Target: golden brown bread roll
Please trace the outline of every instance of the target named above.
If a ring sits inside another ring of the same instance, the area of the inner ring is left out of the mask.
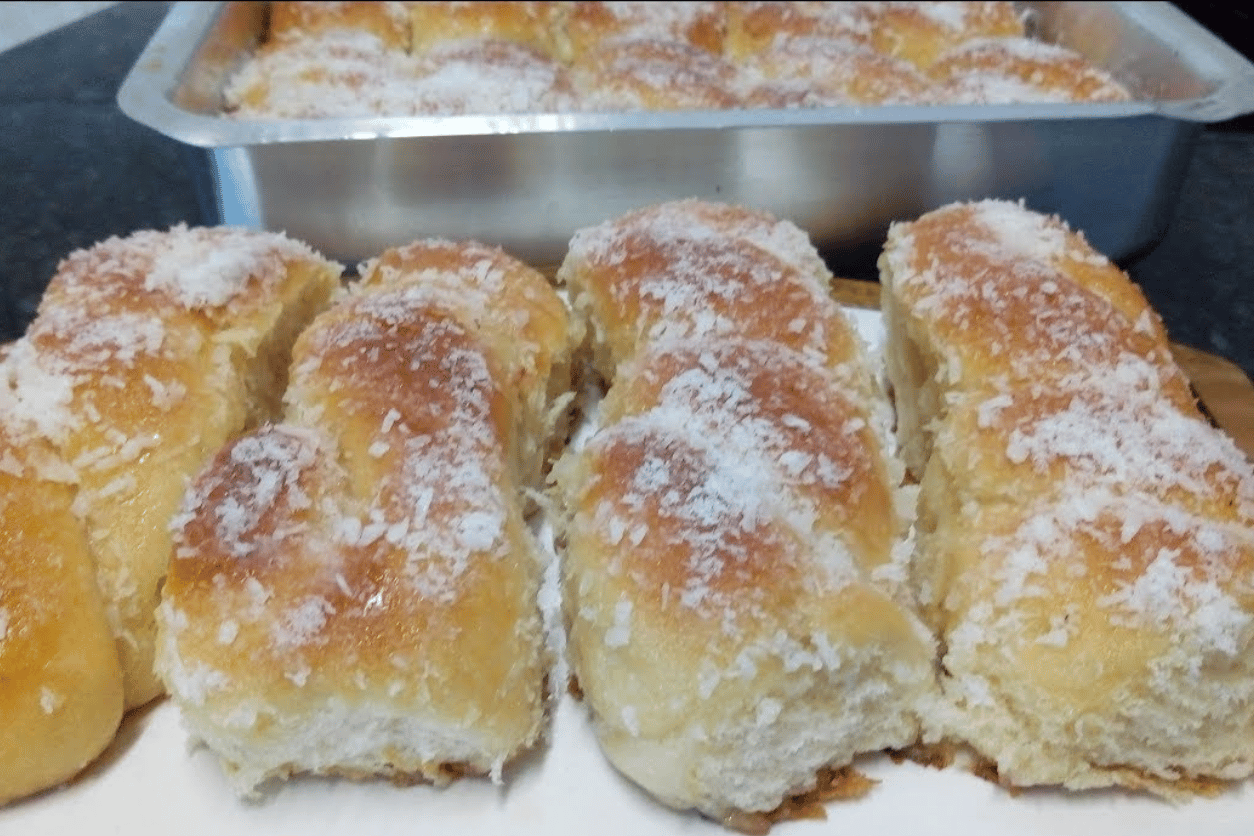
[[[918,477],[931,450],[932,422],[941,417],[949,393],[971,389],[988,380],[1008,389],[1044,380],[1083,379],[1095,370],[1118,369],[1132,387],[1160,391],[1183,409],[1192,409],[1193,400],[1186,379],[1174,363],[1160,319],[1124,274],[1063,224],[1001,201],[951,205],[892,231],[880,262],[889,376],[896,389],[897,417],[906,464]]]
[[[548,57],[557,57],[555,33],[562,4],[553,2],[518,2],[511,0],[496,2],[466,2],[436,0],[432,2],[417,2],[408,4],[412,29],[412,53],[420,56],[438,45],[461,41],[496,40],[509,42],[535,50]]]
[[[55,391],[55,408],[40,417],[37,429],[74,471],[74,509],[85,529],[113,629],[125,679],[127,708],[142,704],[162,692],[152,668],[155,605],[171,547],[167,524],[176,509],[187,478],[199,469],[223,442],[275,412],[285,383],[288,352],[296,334],[336,288],[341,268],[281,235],[225,228],[194,229],[178,226],[167,232],[142,231],[124,239],[114,238],[67,256],[47,287],[36,317],[22,340],[27,346],[9,356],[19,401],[42,403]]]
[[[1124,101],[1132,98],[1127,89],[1108,73],[1070,49],[1023,37],[977,38],[960,44],[942,53],[926,72],[943,88],[943,100],[947,102],[989,104],[1042,102]]]
[[[529,46],[505,40],[484,38],[435,44],[414,62],[413,74],[406,93],[412,100],[408,110],[416,114],[465,114],[551,112],[571,109],[573,92],[570,78],[565,68],[541,52]]]
[[[587,321],[593,348],[593,365],[605,380],[613,381],[617,364],[634,355],[648,342],[679,337],[720,338],[731,336],[778,341],[819,361],[870,396],[875,385],[862,359],[860,344],[828,293],[829,272],[802,230],[763,212],[719,203],[683,200],[650,206],[575,233],[557,276],[570,292],[572,305]]]
[[[709,53],[722,54],[725,30],[725,4],[718,2],[672,2],[661,5],[638,2],[579,2],[559,4],[562,10],[555,26],[561,60],[572,62],[616,40],[652,39],[684,43]]]
[[[304,2],[300,0],[283,0],[269,3],[268,40],[273,41],[288,41],[320,37],[329,33],[352,31],[366,32],[372,35],[388,48],[403,51],[409,50],[411,45],[411,4],[403,2],[371,2],[364,0],[348,2]]]
[[[11,800],[70,778],[109,744],[124,709],[144,704],[162,691],[153,669],[154,611],[172,546],[168,526],[186,482],[224,441],[277,410],[294,335],[337,287],[340,267],[280,235],[229,229],[190,229],[180,226],[165,232],[145,231],[72,253],[61,263],[25,336],[7,348],[0,360],[0,478],[5,482],[0,549],[0,699],[6,720],[0,742],[0,799]]]
[[[1003,0],[944,0],[940,2],[875,2],[865,4],[870,22],[872,46],[879,51],[908,61],[925,70],[942,54],[961,43],[975,38],[1001,38],[1022,37],[1026,34],[1023,19],[1014,3]]]
[[[875,51],[866,46],[839,39],[799,36],[776,41],[745,60],[743,71],[748,89],[745,95],[748,103],[755,106],[794,107],[834,106],[866,104],[922,104],[935,98],[934,85],[910,63]]]
[[[538,601],[543,559],[524,518],[524,489],[538,480],[547,440],[563,410],[559,394],[569,388],[570,324],[561,300],[540,274],[488,247],[429,240],[391,251],[364,266],[365,276],[304,332],[296,346],[285,423],[264,428],[224,449],[192,485],[177,525],[177,550],[163,594],[159,668],[191,734],[214,751],[241,793],[268,779],[298,773],[411,776],[442,782],[468,771],[500,778],[504,764],[538,741],[545,728],[545,681],[549,658]]]
[[[917,709],[933,687],[932,641],[905,602],[907,499],[897,492],[902,473],[887,454],[882,394],[874,387],[859,341],[836,304],[821,291],[825,270],[801,232],[762,213],[725,205],[681,201],[640,211],[576,235],[559,276],[568,279],[580,310],[587,312],[612,382],[595,416],[599,428],[581,449],[569,449],[554,468],[563,556],[563,590],[569,659],[606,755],[625,775],[662,801],[740,827],[767,824],[789,797],[812,790],[822,769],[845,766],[859,753],[912,743],[918,732]],[[764,305],[757,283],[771,284],[783,304]]]
[[[1254,771],[1254,468],[1197,412],[1182,374],[1171,360],[1161,323],[1126,276],[1062,223],[1010,202],[951,205],[892,228],[880,264],[891,349],[889,371],[913,468],[921,475],[913,579],[923,612],[941,642],[944,702],[929,722],[929,737],[967,743],[1007,785],[1126,786],[1178,797]]]
[[[660,111],[690,109],[726,109],[734,106],[739,100],[738,76],[736,67],[721,56],[684,42],[650,38],[611,41],[577,57],[571,65],[571,76],[580,109],[589,110],[641,110]]]
[[[411,115],[414,111],[412,85],[419,68],[407,53],[392,49],[370,32],[351,30],[334,30],[316,35],[278,39],[265,44],[230,78],[222,91],[227,112],[242,118],[314,118],[380,115]]]
[[[874,4],[854,2],[756,2],[735,2],[727,4],[727,29],[724,45],[725,54],[735,61],[741,61],[793,38],[830,39],[852,44],[870,46],[873,34],[871,8]]]
[[[44,443],[26,436],[7,419],[0,427],[0,607],[0,737],[0,805],[70,779],[99,754],[113,738],[123,711],[122,673],[86,537],[71,509],[74,495],[71,472]]]

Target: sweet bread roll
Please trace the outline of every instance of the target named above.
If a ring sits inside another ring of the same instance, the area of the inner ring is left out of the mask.
[[[974,39],[946,51],[928,69],[928,73],[943,89],[944,100],[956,103],[992,104],[1046,102],[1123,101],[1131,98],[1127,89],[1108,73],[1070,49],[1023,37]]]
[[[70,471],[49,448],[26,435],[7,418],[11,404],[3,403],[6,418],[0,426],[0,617],[0,758],[0,805],[73,778],[108,745],[115,733],[123,711],[122,674],[86,537],[71,509],[74,495]]]
[[[225,228],[177,228],[164,232],[144,231],[124,239],[114,238],[67,256],[52,279],[23,341],[28,345],[9,357],[18,402],[45,406],[33,429],[49,441],[74,472],[74,511],[82,520],[115,637],[125,679],[127,708],[143,704],[162,692],[153,670],[154,611],[172,545],[167,525],[177,508],[187,478],[201,468],[222,443],[276,412],[285,382],[288,353],[297,332],[326,301],[338,283],[341,268],[282,235]]]
[[[870,47],[872,43],[872,8],[877,4],[854,2],[728,2],[724,53],[737,63],[792,38],[826,39]]]
[[[735,106],[739,100],[739,77],[735,66],[722,57],[686,43],[652,38],[613,41],[579,57],[572,64],[570,70],[580,108],[587,110],[639,110],[660,111],[698,109],[726,109]]]
[[[1057,220],[1032,213],[1016,203],[990,202],[949,206],[892,229],[880,264],[891,339],[897,346],[888,372],[912,451],[921,479],[912,578],[925,617],[941,641],[944,698],[927,735],[968,744],[1006,785],[1125,786],[1177,797],[1254,773],[1254,472],[1235,446],[1198,414],[1179,370],[1172,364],[1160,322],[1128,278]]]
[[[268,38],[269,42],[289,42],[302,39],[318,39],[331,33],[358,32],[369,33],[388,49],[409,51],[411,43],[410,3],[400,2],[309,2],[282,0],[269,3]]]
[[[718,2],[670,2],[663,6],[641,2],[580,2],[564,4],[557,30],[560,43],[560,57],[567,62],[575,61],[614,40],[654,39],[684,43],[713,54],[722,54],[725,28],[725,4]]]
[[[749,90],[745,95],[748,104],[754,106],[805,107],[871,104],[920,104],[935,99],[934,85],[910,63],[876,52],[868,47],[838,39],[811,37],[781,38],[745,60],[743,71]]]
[[[265,44],[227,81],[223,93],[227,113],[242,118],[315,118],[390,115],[410,115],[414,113],[412,84],[418,68],[406,53],[388,48],[379,38],[367,31],[331,31],[318,36],[282,39]]]
[[[1246,778],[1253,772],[1254,602],[1248,590],[1254,555],[1251,521],[1192,512],[1149,492],[1125,491],[1104,483],[1066,482],[1063,494],[1023,497],[1017,502],[977,503],[933,487],[930,469],[924,481],[920,517],[920,596],[946,649],[942,661],[947,708],[933,718],[933,735],[964,742],[993,764],[999,781],[1009,786],[1058,785],[1072,789],[1119,785],[1175,797],[1216,790],[1220,781]],[[1246,473],[1239,490],[1244,504],[1254,497],[1254,480]]]
[[[954,204],[892,229],[880,260],[889,377],[895,386],[898,429],[907,465],[918,477],[932,448],[931,438],[951,393],[972,389],[986,381],[1004,389],[1038,384],[1043,380],[1080,380],[1115,369],[1128,386],[1158,392],[1184,409],[1192,410],[1193,399],[1186,380],[1173,361],[1163,326],[1140,292],[1119,269],[1058,220],[1026,211],[1020,206],[1002,200]]]
[[[548,57],[558,57],[554,34],[562,4],[549,2],[515,2],[511,0],[500,2],[433,2],[409,3],[410,23],[413,29],[412,48],[413,55],[423,55],[436,46],[462,41],[490,40],[505,41],[536,50]]]
[[[523,491],[540,468],[539,457],[560,406],[549,395],[569,386],[569,344],[573,334],[560,299],[541,275],[490,248],[430,240],[391,251],[364,266],[365,276],[304,332],[294,351],[285,423],[268,426],[223,449],[191,486],[176,528],[176,552],[163,593],[159,668],[191,734],[215,752],[240,793],[251,793],[261,782],[299,772],[424,778],[441,783],[468,771],[500,778],[506,763],[538,741],[544,730],[548,653],[538,601],[543,559],[524,518]]]
[[[573,93],[566,68],[529,46],[498,39],[459,40],[434,45],[414,62],[413,73],[406,93],[411,99],[410,111],[418,115],[442,115],[549,112],[571,110]]]
[[[872,46],[879,51],[910,62],[922,69],[927,69],[945,52],[961,43],[974,39],[1023,37],[1026,33],[1022,16],[1013,3],[1002,0],[979,0],[956,2],[945,0],[941,2],[891,2],[867,3]]]
[[[819,772],[847,766],[857,753],[912,744],[918,733],[918,709],[933,687],[932,641],[907,604],[905,586],[909,500],[897,491],[903,473],[888,456],[879,390],[862,388],[854,368],[866,363],[856,336],[831,298],[814,293],[803,328],[788,308],[779,320],[755,297],[740,298],[745,276],[757,275],[787,301],[791,288],[818,289],[822,264],[796,228],[740,207],[683,201],[647,209],[576,236],[562,271],[596,332],[614,377],[594,419],[599,427],[582,449],[568,449],[553,470],[563,551],[563,592],[570,662],[606,756],[629,778],[669,806],[694,810],[735,827],[761,827],[789,812],[788,798],[814,790]],[[822,332],[816,342],[797,341],[801,331]],[[837,791],[852,795],[866,790],[855,783]]]
[[[749,208],[695,200],[682,200],[650,206],[575,233],[557,276],[568,287],[573,307],[587,319],[595,368],[607,382],[615,378],[617,364],[637,353],[648,342],[678,337],[772,339],[818,360],[870,395],[875,385],[863,364],[860,343],[829,295],[830,274],[804,232],[791,223]]]

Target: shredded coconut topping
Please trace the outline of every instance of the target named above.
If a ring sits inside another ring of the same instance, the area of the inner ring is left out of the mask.
[[[272,287],[285,276],[284,262],[315,255],[308,246],[274,233],[224,227],[200,228],[178,225],[165,232],[143,230],[125,238],[111,238],[88,249],[72,253],[61,264],[49,288],[53,293],[68,293],[83,299],[97,299],[126,290],[154,292],[190,310],[225,306],[242,295],[251,286]]]
[[[656,206],[603,225],[578,231],[571,240],[568,261],[593,276],[592,296],[598,306],[595,317],[617,323],[623,333],[634,333],[633,351],[645,344],[680,338],[749,337],[772,339],[824,358],[835,331],[849,328],[826,286],[830,276],[805,236],[795,226],[755,213],[691,201],[679,201]]]
[[[627,419],[595,435],[588,448],[594,453],[635,464],[620,497],[597,508],[596,527],[611,541],[643,524],[647,546],[678,550],[675,565],[658,569],[674,579],[670,595],[681,605],[732,630],[741,629],[740,620],[752,616],[761,606],[764,592],[755,581],[765,560],[773,560],[778,570],[797,558],[786,540],[786,514],[769,474],[692,432],[674,426],[651,414]]]
[[[942,55],[932,69],[932,74],[949,87],[946,93],[956,103],[997,104],[1087,101],[1124,101],[1132,98],[1126,88],[1114,78],[1070,49],[1028,38],[985,38],[968,41]]]
[[[957,373],[945,377],[935,414],[920,416],[937,428],[935,457],[943,459],[954,518],[941,519],[936,543],[962,557],[953,572],[964,579],[925,592],[932,604],[956,607],[947,635],[954,689],[986,703],[994,699],[978,663],[980,644],[1068,647],[1082,619],[1170,636],[1171,650],[1148,664],[1176,665],[1184,654],[1186,675],[1199,676],[1207,653],[1232,657],[1247,652],[1254,615],[1247,603],[1254,588],[1254,471],[1233,443],[1196,414],[1155,320],[1126,278],[1060,221],[1003,200],[948,206],[892,230],[882,263],[896,303],[928,333],[928,351],[959,357]],[[967,583],[977,600],[955,603]]]
[[[980,544],[981,551],[993,559],[998,587],[986,619],[1008,618],[1014,604],[1025,598],[1060,594],[1058,585],[1065,577],[1086,587],[1096,582],[1092,578],[1112,573],[1115,580],[1112,590],[1096,599],[1097,606],[1108,609],[1112,623],[1136,628],[1167,629],[1204,652],[1236,653],[1238,639],[1254,619],[1227,590],[1233,585],[1246,590],[1254,588],[1254,576],[1242,560],[1254,547],[1251,532],[1168,506],[1144,494],[1120,494],[1106,488],[1082,488],[1050,504],[1033,506],[1021,525],[1009,536],[986,537]],[[1058,641],[1055,632],[1038,640]]]
[[[614,473],[613,482],[591,488],[602,498],[588,509],[587,521],[598,538],[630,565],[646,596],[660,595],[662,607],[685,607],[734,637],[770,610],[766,597],[794,571],[815,588],[830,592],[864,580],[846,525],[861,509],[893,520],[896,509],[876,458],[880,452],[871,420],[844,393],[844,380],[832,370],[827,330],[853,333],[826,291],[827,273],[803,233],[761,214],[695,201],[666,203],[575,234],[565,270],[571,281],[610,302],[592,311],[593,319],[638,316],[639,340],[627,349],[605,403],[617,417],[593,436],[585,449],[594,474]],[[855,339],[841,362],[856,365],[862,357]],[[890,535],[872,560],[891,561]],[[786,316],[762,315],[766,307],[790,307]],[[626,638],[623,630],[610,628],[607,643]]]
[[[188,495],[182,511],[170,524],[175,533],[182,531],[190,520],[204,509],[211,508],[213,524],[211,536],[230,556],[241,559],[253,556],[262,544],[271,542],[275,533],[263,525],[263,519],[283,503],[306,508],[312,502],[303,492],[300,484],[301,474],[313,465],[319,453],[319,439],[313,432],[292,427],[276,426],[242,438],[231,446],[223,466],[209,470]]]

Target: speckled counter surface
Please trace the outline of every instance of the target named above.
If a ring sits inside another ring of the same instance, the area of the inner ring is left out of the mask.
[[[207,153],[179,144],[129,120],[116,108],[115,93],[165,12],[166,3],[124,3],[0,55],[0,246],[4,295],[0,313],[0,331],[8,339],[21,333],[59,259],[75,248],[139,229],[217,222],[208,193]],[[1164,318],[1174,339],[1231,359],[1254,378],[1254,120],[1250,118],[1208,127],[1199,137],[1174,216],[1163,238],[1153,249],[1126,266]]]

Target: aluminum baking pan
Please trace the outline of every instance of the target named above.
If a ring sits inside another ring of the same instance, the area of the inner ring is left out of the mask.
[[[175,139],[212,150],[214,184],[223,221],[284,231],[349,264],[427,234],[480,239],[543,266],[559,262],[574,230],[656,201],[693,196],[757,206],[799,223],[827,254],[875,244],[893,219],[914,216],[947,201],[992,196],[1026,200],[1032,208],[1061,214],[1102,250],[1119,259],[1147,247],[1164,230],[1201,125],[1254,111],[1254,65],[1169,3],[1026,3],[1036,35],[1075,48],[1126,82],[1136,100],[1113,104],[900,106],[650,113],[591,113],[246,121],[221,115],[223,86],[262,37],[267,13],[262,3],[178,3],[152,38],[119,92],[118,102],[128,116]]]

